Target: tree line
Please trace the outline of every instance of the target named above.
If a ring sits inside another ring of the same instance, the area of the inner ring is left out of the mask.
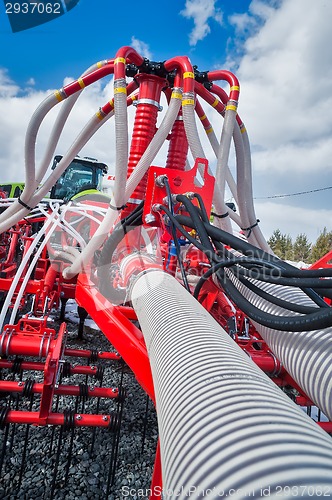
[[[315,243],[311,243],[305,233],[298,234],[294,241],[294,243],[290,235],[282,234],[280,230],[276,229],[268,240],[268,243],[275,254],[280,258],[284,260],[298,261],[302,261],[308,264],[313,263],[322,257],[332,249],[332,231],[327,231],[326,226],[318,237]]]

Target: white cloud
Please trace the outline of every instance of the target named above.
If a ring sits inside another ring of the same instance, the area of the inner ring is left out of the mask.
[[[0,107],[2,111],[0,118],[0,182],[15,181],[24,181],[25,174],[24,167],[24,147],[26,130],[33,114],[39,105],[53,90],[39,92],[31,88],[24,92],[7,77],[0,84]],[[97,83],[88,88],[82,93],[69,117],[55,152],[57,154],[64,154],[78,134],[95,112],[111,98],[111,86],[108,80],[102,83]],[[108,147],[112,139],[112,119],[102,127],[82,150],[80,154],[97,158],[111,166],[114,164],[114,148]],[[61,103],[49,112],[42,124],[37,136],[36,159],[37,167],[45,151],[49,135]],[[65,78],[66,83],[73,79]]]
[[[331,228],[332,213],[332,209],[309,209],[301,207],[295,207],[286,203],[267,201],[257,201],[255,204],[257,216],[260,220],[260,226],[264,235],[268,239],[272,234],[275,229],[279,228],[282,233],[290,235],[294,241],[297,235],[303,232],[307,235],[309,240],[314,243],[321,232],[323,231],[324,227]]]
[[[243,42],[243,49],[235,71],[240,80],[241,88],[239,113],[247,127],[253,151],[252,157],[254,176],[254,190],[258,195],[296,192],[332,184],[332,129],[332,53],[329,46],[332,3],[324,0],[285,0],[277,2],[253,0],[247,13],[239,15],[233,15],[230,19],[239,35],[246,38]],[[292,211],[283,201],[274,206],[265,204],[261,214],[265,221],[269,220],[284,232],[295,233],[308,230],[314,240],[324,225],[331,229],[331,211],[326,209],[327,196],[313,196],[292,198]],[[308,207],[313,208],[315,202],[317,210],[307,211]]]
[[[13,97],[18,94],[19,88],[10,78],[6,69],[2,68],[0,68],[0,97],[1,99],[6,98]]]
[[[217,0],[186,0],[185,9],[180,12],[182,16],[188,19],[193,19],[194,27],[189,36],[189,42],[191,46],[195,46],[198,41],[202,40],[210,33],[211,29],[208,21],[213,20],[222,25],[222,13],[215,5]]]
[[[131,45],[139,54],[148,59],[150,59],[152,58],[152,54],[149,48],[149,45],[143,41],[140,40],[132,36],[131,41]]]

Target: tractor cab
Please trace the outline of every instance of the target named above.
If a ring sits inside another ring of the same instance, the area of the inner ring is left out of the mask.
[[[99,162],[95,159],[87,157],[75,157],[74,159],[63,173],[51,190],[50,197],[53,199],[72,200],[85,195],[97,193],[101,191],[103,174],[107,174],[108,168],[106,164]],[[52,168],[54,170],[63,157],[60,155],[54,157]]]

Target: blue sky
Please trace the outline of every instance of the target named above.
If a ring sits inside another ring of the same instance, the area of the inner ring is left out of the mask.
[[[314,241],[325,226],[332,231],[331,190],[284,198],[262,198],[280,194],[307,191],[332,185],[332,52],[330,48],[330,20],[332,16],[332,2],[327,0],[181,0],[159,4],[151,1],[122,3],[109,0],[80,0],[79,4],[68,13],[53,21],[25,31],[12,33],[2,2],[0,7],[0,182],[24,178],[24,137],[29,120],[39,103],[54,89],[60,88],[68,78],[76,78],[90,65],[100,60],[114,57],[118,48],[124,45],[132,45],[145,56],[160,61],[179,55],[186,55],[202,70],[222,68],[234,71],[240,79],[241,87],[239,114],[246,124],[251,142],[256,208],[264,234],[268,237],[277,227],[294,237],[304,231]],[[57,153],[62,154],[95,111],[112,96],[112,86],[109,78],[82,93],[59,145]],[[82,153],[113,165],[114,153],[111,138],[111,125],[106,125],[90,142]],[[42,155],[54,117],[51,113],[38,137],[37,160]],[[221,126],[216,131],[220,137]]]
[[[4,8],[0,8],[0,45],[7,48],[1,53],[1,66],[7,68],[10,77],[23,87],[30,78],[34,79],[38,88],[43,89],[61,85],[63,75],[78,75],[92,63],[99,60],[113,57],[117,49],[124,45],[130,45],[133,36],[149,45],[154,59],[162,61],[174,55],[185,54],[190,56],[193,63],[204,69],[208,69],[224,60],[228,45],[232,46],[231,40],[235,29],[228,23],[228,16],[236,12],[245,12],[248,8],[250,0],[242,0],[238,2],[222,1],[216,2],[216,14],[220,13],[221,19],[210,17],[211,31],[205,38],[194,45],[190,45],[189,34],[194,26],[192,18],[188,18],[181,14],[185,7],[185,1],[168,2],[163,6],[157,6],[157,2],[149,0],[143,1],[139,10],[137,2],[127,1],[125,4],[108,0],[80,0],[79,4],[68,13],[46,24],[22,32],[12,33]]]

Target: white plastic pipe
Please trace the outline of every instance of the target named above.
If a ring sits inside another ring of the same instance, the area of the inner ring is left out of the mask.
[[[29,261],[32,254],[47,230],[54,224],[54,220],[57,214],[54,211],[53,213],[43,226],[40,232],[36,234],[34,240],[23,258],[19,267],[18,268],[4,302],[0,315],[0,331],[2,331],[4,321],[8,308],[10,304],[16,288],[24,270]]]
[[[166,113],[156,133],[127,181],[123,200],[125,204],[142,178],[165,141],[178,114],[181,103],[180,99],[172,97]],[[82,252],[80,258],[75,261],[71,266],[65,269],[63,275],[66,279],[70,279],[83,270],[85,266],[93,256],[95,251],[102,245],[113,226],[118,216],[118,212],[110,207],[104,219],[84,250]],[[112,205],[115,203],[112,200]]]
[[[232,497],[243,499],[253,496],[260,498],[264,496],[290,498],[297,488],[304,492],[311,488],[308,498],[312,491],[332,491],[332,440],[261,371],[208,313],[173,277],[160,271],[152,271],[139,277],[132,287],[131,298],[140,323],[148,351],[154,383],[160,440],[163,487],[168,499]]]

